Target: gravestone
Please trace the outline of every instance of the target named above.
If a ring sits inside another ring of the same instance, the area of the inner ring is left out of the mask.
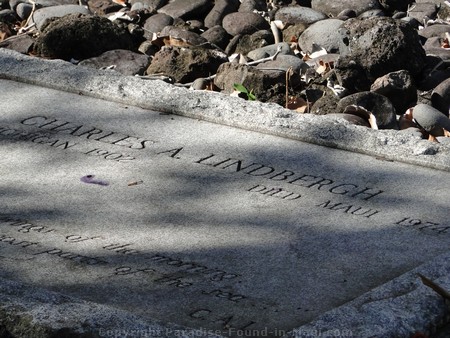
[[[0,214],[0,277],[126,311],[142,318],[199,330],[204,333],[228,336],[280,336],[446,252],[450,241],[448,210],[449,173],[395,162],[159,112],[0,79],[1,92],[0,137],[0,188],[2,199]]]

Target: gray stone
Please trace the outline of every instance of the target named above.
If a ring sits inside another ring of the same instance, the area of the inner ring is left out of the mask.
[[[362,20],[375,17],[382,17],[387,16],[385,12],[381,9],[371,9],[373,10],[369,10],[362,13],[358,16],[358,19]]]
[[[32,11],[33,7],[31,4],[27,3],[19,3],[15,9],[17,16],[23,20],[25,20],[28,18]]]
[[[436,5],[436,4],[433,3],[428,1],[424,3],[417,3],[409,10],[408,15],[422,23],[427,21],[431,19],[435,19],[437,14],[438,9]]]
[[[354,10],[357,15],[359,15],[364,12],[371,9],[378,9],[380,6],[379,2],[374,0],[343,0],[339,1],[317,0],[311,0],[311,7],[316,10],[335,17],[343,10],[349,9]]]
[[[239,6],[239,0],[219,0],[215,1],[214,6],[205,18],[204,23],[205,27],[210,28],[215,27],[213,26],[221,25],[224,17],[229,14],[238,10]]]
[[[9,81],[1,80],[1,102],[6,109],[0,118],[2,206],[0,222],[2,325],[13,327],[13,318],[19,318],[26,329],[52,328],[53,337],[64,333],[138,337],[147,334],[164,337],[197,336],[235,336],[245,327],[253,337],[277,330],[275,336],[304,336],[303,329],[334,324],[334,329],[348,329],[355,337],[380,336],[407,336],[435,325],[445,312],[442,300],[418,281],[417,271],[447,287],[449,266],[446,192],[449,188],[449,173],[328,148],[130,106]],[[362,143],[358,135],[376,135],[368,146],[405,147],[421,144],[425,154],[435,150],[435,155],[416,154],[416,159],[438,156],[443,147],[412,138],[408,133],[374,131],[325,118],[314,124],[319,117],[305,116],[275,107],[265,110],[262,105],[220,95],[193,91],[102,72],[93,72],[58,61],[46,61],[47,75],[35,67],[27,74],[39,74],[41,81],[65,68],[66,74],[76,68],[77,75],[68,82],[61,72],[56,81],[67,86],[79,81],[85,84],[77,89],[86,94],[100,84],[98,95],[111,94],[118,100],[139,97],[152,105],[171,99],[166,111],[182,105],[189,115],[202,110],[206,117],[213,105],[215,118],[250,115],[263,123],[299,134],[294,124],[285,125],[286,120],[296,120],[310,133],[336,143],[344,137],[349,145]],[[18,60],[30,60],[14,53],[14,62],[2,59],[0,71],[16,72]]]
[[[242,12],[235,12],[237,13],[232,13],[225,16],[222,23],[223,28],[231,35],[233,36],[241,34],[251,34],[259,30],[268,29],[270,28],[268,22],[260,15],[256,13]]]
[[[431,25],[419,30],[418,34],[422,37],[427,38],[427,39],[433,37],[445,37],[446,32],[450,33],[450,25],[446,24],[434,24],[436,25]]]
[[[287,7],[283,7],[275,13],[275,19],[282,21],[286,25],[303,24],[307,26],[315,22],[326,19],[328,17],[323,13],[318,11],[307,7],[297,6],[289,6]]]
[[[362,92],[354,94],[345,97],[340,100],[336,108],[337,112],[343,112],[347,106],[354,105],[360,106],[364,108],[375,116],[377,123],[378,129],[398,129],[396,117],[396,113],[395,109],[392,104],[385,96],[378,94],[370,92]]]
[[[450,119],[444,114],[438,110],[429,105],[425,104],[417,104],[413,109],[413,117],[416,122],[420,128],[422,128],[427,132],[434,136],[443,136],[443,129],[450,131]]]
[[[238,10],[240,12],[247,12],[262,11],[267,11],[267,6],[266,1],[262,0],[240,0],[241,3]]]
[[[157,14],[150,16],[145,22],[143,26],[145,30],[144,36],[148,38],[152,38],[153,33],[160,33],[164,28],[164,27],[172,25],[174,21],[174,19],[170,16],[166,14],[162,13],[157,13]]]
[[[317,22],[309,26],[300,36],[298,41],[299,45],[303,52],[307,52],[311,53],[313,48],[313,44],[316,44],[323,48],[329,53],[336,53],[339,49],[341,36],[338,31],[340,27],[344,21],[337,19],[326,19]]]
[[[292,55],[293,53],[290,48],[289,44],[285,42],[281,42],[281,43],[265,46],[254,50],[248,53],[247,56],[253,60],[258,60],[267,57],[273,56],[277,51],[280,46],[280,54],[285,55]]]
[[[36,25],[37,29],[41,31],[46,21],[47,20],[52,18],[66,16],[64,15],[77,13],[84,14],[91,14],[91,12],[83,6],[75,5],[61,5],[59,6],[44,7],[37,10],[33,13],[32,20]]]
[[[151,9],[157,10],[166,5],[167,5],[168,1],[169,0],[131,0],[128,2],[132,5],[137,2],[140,2],[144,4],[144,6],[145,6]]]
[[[207,30],[201,34],[201,37],[205,38],[206,40],[212,44],[217,46],[223,49],[225,49],[228,43],[229,43],[230,37],[226,31],[225,31],[221,25],[217,25],[217,26],[212,27]]]
[[[110,68],[122,74],[127,75],[143,75],[150,63],[150,58],[149,56],[137,53],[127,50],[122,50],[114,50],[108,51],[102,54],[97,57],[91,58],[84,60],[79,63],[80,66],[85,66],[99,69],[102,68]]]
[[[276,59],[271,61],[267,61],[259,64],[255,67],[258,69],[278,69],[286,72],[290,67],[295,73],[299,74],[304,73],[308,67],[306,63],[300,58],[296,56],[292,55],[279,55]]]
[[[437,109],[447,116],[449,116],[450,106],[450,77],[440,83],[437,87],[435,87],[432,93],[431,99],[433,107]]]
[[[159,11],[157,12],[166,14],[175,18],[181,18],[185,19],[200,18],[204,14],[208,13],[211,9],[213,5],[211,1],[205,0],[176,0],[170,2],[166,5],[157,10]]]

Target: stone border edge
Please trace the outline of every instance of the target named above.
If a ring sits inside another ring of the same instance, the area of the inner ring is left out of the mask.
[[[344,120],[323,116],[300,114],[277,105],[258,102],[251,102],[219,93],[202,91],[194,91],[174,86],[158,80],[144,80],[138,77],[124,76],[113,71],[92,69],[75,65],[61,60],[49,60],[28,56],[6,49],[0,49],[0,78],[74,93],[135,106],[151,110],[179,115],[244,129],[364,154],[391,161],[397,161],[446,171],[450,171],[450,142],[438,144],[421,139],[420,135],[411,129],[402,131],[388,130],[374,130],[350,124]]]
[[[430,288],[424,285],[420,279],[419,274],[423,275],[444,289],[450,291],[450,251],[449,251],[379,286],[349,302],[324,313],[308,324],[298,327],[286,334],[283,338],[326,337],[354,337],[363,338],[386,337],[411,337],[415,334],[431,335],[450,322],[450,303]]]
[[[160,337],[164,338],[185,337],[198,337],[221,338],[221,336],[205,329],[194,329],[171,323],[167,323],[137,316],[122,310],[92,302],[82,300],[56,292],[27,285],[16,281],[0,278],[0,333],[1,337],[34,338],[74,337],[86,338],[107,337]]]

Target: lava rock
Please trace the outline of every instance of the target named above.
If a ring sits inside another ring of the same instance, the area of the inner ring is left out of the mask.
[[[417,89],[409,72],[405,70],[400,70],[400,71],[389,73],[375,80],[371,87],[371,91],[375,93],[380,94],[386,97],[390,100],[398,114],[403,114],[406,110],[414,105],[417,101]]]
[[[214,84],[225,93],[232,93],[234,90],[234,84],[241,84],[255,95],[257,99],[263,102],[267,99],[267,93],[271,87],[284,82],[285,76],[285,72],[268,72],[260,70],[254,67],[236,63],[230,63],[228,62],[221,65],[214,80]]]
[[[335,71],[341,85],[352,91],[368,90],[371,83],[377,78],[389,73],[404,69],[409,71],[413,77],[418,76],[424,65],[426,56],[418,37],[417,31],[407,24],[391,18],[371,18],[362,21],[355,19],[350,19],[344,22],[339,30],[341,35],[341,43],[339,48],[341,56],[336,66]]]
[[[156,53],[150,65],[147,69],[147,74],[152,74],[161,73],[172,78],[179,83],[185,83],[192,82],[198,78],[207,77],[217,72],[217,70],[221,64],[227,61],[226,55],[217,51],[193,47],[188,48],[184,47],[171,47],[162,48],[158,53]]]
[[[80,60],[99,55],[106,51],[116,49],[134,49],[131,35],[125,30],[119,27],[106,18],[97,16],[78,14],[70,14],[60,18],[53,19],[49,24],[44,27],[34,46],[34,53],[43,57],[69,60],[73,58]]]
[[[256,10],[257,11],[267,11],[267,5],[265,0],[239,0],[242,2],[241,3],[238,10],[240,12],[252,12]]]
[[[124,75],[143,75],[146,69],[150,63],[150,58],[149,56],[127,50],[114,50],[108,51],[96,57],[91,58],[81,61],[79,65],[98,69],[105,68],[113,66],[113,70],[123,74]]]

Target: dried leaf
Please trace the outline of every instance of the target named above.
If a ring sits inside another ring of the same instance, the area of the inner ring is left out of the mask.
[[[141,180],[137,180],[139,181],[134,181],[128,182],[128,186],[133,186],[138,185],[143,183],[143,181]]]
[[[446,137],[450,137],[450,131],[448,131],[444,129],[444,136]]]
[[[300,113],[304,113],[309,111],[310,106],[308,102],[302,98],[294,96],[290,96],[287,103],[286,108],[289,109],[294,110]]]

